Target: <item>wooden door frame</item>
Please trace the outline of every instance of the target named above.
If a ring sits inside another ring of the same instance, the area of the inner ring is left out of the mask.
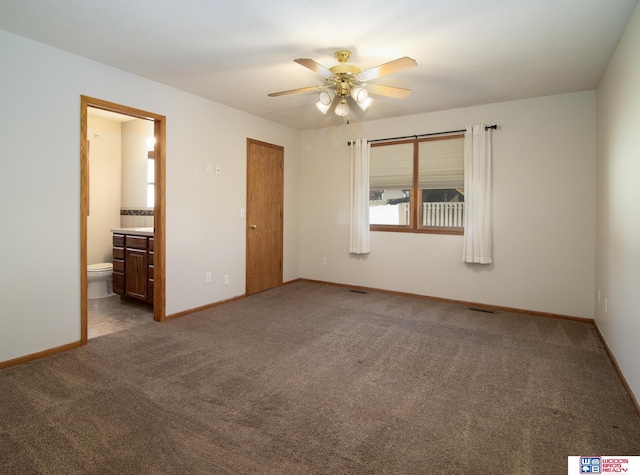
[[[166,221],[166,200],[165,196],[166,184],[166,117],[161,115],[82,95],[80,113],[80,179],[81,185],[80,208],[80,260],[81,290],[80,294],[81,302],[81,344],[86,344],[88,340],[88,325],[87,318],[88,314],[87,249],[87,219],[89,211],[89,164],[87,130],[88,107],[100,109],[141,119],[154,120],[154,127],[155,145],[154,149],[155,167],[154,238],[154,321],[166,321],[165,279],[166,259],[165,251],[166,245],[165,225]]]
[[[249,218],[250,214],[249,205],[249,167],[250,159],[249,154],[250,144],[258,145],[275,149],[282,151],[283,162],[282,171],[282,208],[281,212],[284,213],[284,147],[266,142],[261,141],[254,139],[246,138],[246,188],[245,192],[247,209],[246,210],[245,245],[245,295],[249,295],[249,239],[250,227]],[[282,286],[284,281],[284,218],[282,215],[281,224],[281,232],[282,242],[280,260],[281,264],[280,271],[280,286]]]

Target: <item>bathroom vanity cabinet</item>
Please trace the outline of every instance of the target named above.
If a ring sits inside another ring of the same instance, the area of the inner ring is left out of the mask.
[[[122,296],[141,300],[153,304],[153,285],[154,237],[126,232],[128,233],[113,233],[113,292]]]

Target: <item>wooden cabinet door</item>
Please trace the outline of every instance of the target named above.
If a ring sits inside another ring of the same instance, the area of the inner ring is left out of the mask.
[[[126,249],[125,268],[126,295],[128,296],[146,300],[148,289],[147,275],[148,259],[146,250],[130,249]]]

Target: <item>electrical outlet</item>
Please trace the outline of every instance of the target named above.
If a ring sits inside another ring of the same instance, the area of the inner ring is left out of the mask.
[[[323,266],[327,266],[327,258],[325,257],[324,256],[321,260],[322,267]]]
[[[220,165],[216,165],[215,168],[215,173],[216,175],[220,175],[221,173],[221,169]]]
[[[229,285],[229,275],[224,275],[224,286]]]
[[[207,284],[212,282],[212,276],[211,272],[207,272],[205,275],[205,283],[207,283]]]

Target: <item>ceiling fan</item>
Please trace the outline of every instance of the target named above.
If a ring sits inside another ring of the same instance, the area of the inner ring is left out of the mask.
[[[340,64],[329,69],[310,59],[304,58],[294,59],[295,62],[317,73],[324,78],[326,85],[312,86],[271,93],[267,96],[274,97],[297,93],[321,90],[319,100],[316,105],[324,114],[335,104],[335,114],[344,117],[349,114],[348,101],[350,97],[363,111],[371,104],[371,98],[367,97],[369,93],[396,98],[405,98],[411,93],[410,89],[401,88],[368,83],[367,81],[418,66],[416,61],[408,57],[403,57],[361,72],[360,68],[348,63],[351,53],[347,50],[340,50],[334,54]]]

